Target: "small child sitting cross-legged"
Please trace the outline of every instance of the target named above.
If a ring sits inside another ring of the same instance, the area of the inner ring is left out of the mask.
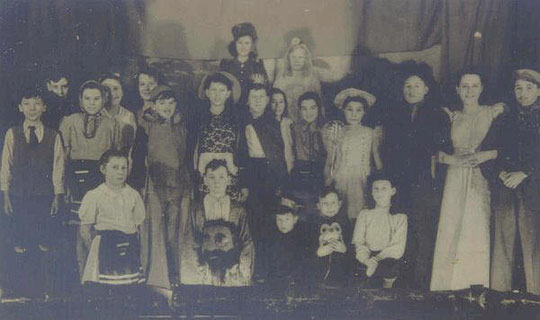
[[[390,179],[381,174],[375,174],[370,177],[372,184],[372,194],[375,205],[373,209],[362,210],[359,214],[356,223],[353,234],[352,242],[356,250],[356,258],[360,263],[357,269],[357,276],[364,280],[367,278],[383,278],[383,288],[392,288],[395,281],[399,274],[399,265],[405,249],[407,236],[407,216],[404,214],[392,214],[391,199],[397,192]]]

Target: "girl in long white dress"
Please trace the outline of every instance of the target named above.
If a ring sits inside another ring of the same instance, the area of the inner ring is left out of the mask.
[[[503,106],[481,106],[478,100],[484,88],[479,74],[472,72],[462,74],[457,91],[463,104],[463,110],[454,113],[448,112],[452,123],[450,135],[453,147],[453,154],[439,153],[439,161],[448,165],[436,242],[432,275],[430,289],[434,291],[439,290],[459,290],[475,285],[489,286],[490,240],[490,193],[487,180],[479,165],[497,158],[497,150],[481,150],[481,145],[486,137],[494,119],[503,111]]]

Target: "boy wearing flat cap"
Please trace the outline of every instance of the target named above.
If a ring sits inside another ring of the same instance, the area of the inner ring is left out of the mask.
[[[133,168],[131,172],[130,182],[135,189],[144,190],[149,218],[145,223],[141,237],[148,237],[145,244],[143,238],[143,265],[146,269],[147,284],[168,288],[178,284],[179,274],[179,230],[183,230],[183,219],[188,214],[181,208],[187,208],[191,189],[190,176],[188,172],[187,149],[186,143],[187,133],[185,117],[180,111],[180,107],[174,92],[169,86],[159,85],[150,92],[150,100],[154,103],[152,108],[145,110],[141,118],[133,149]],[[144,245],[149,246],[149,252],[146,257]],[[163,269],[163,261],[167,261],[167,268]]]
[[[505,140],[499,156],[497,185],[494,189],[493,205],[495,226],[494,249],[492,258],[491,277],[491,287],[496,290],[507,291],[520,288],[511,282],[516,271],[517,259],[522,260],[525,275],[526,291],[540,295],[540,115],[540,73],[530,69],[521,69],[514,72],[514,91],[517,104],[515,109],[509,116],[504,134]]]

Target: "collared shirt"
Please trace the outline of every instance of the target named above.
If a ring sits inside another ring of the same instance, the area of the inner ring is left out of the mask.
[[[14,146],[14,137],[13,130],[11,127],[7,132],[5,138],[2,155],[2,163],[0,173],[0,189],[5,192],[9,190],[11,184],[13,172],[12,171],[14,164],[13,150]],[[52,178],[53,185],[55,194],[60,194],[64,193],[64,180],[65,160],[62,142],[59,134],[57,134],[55,139]],[[26,140],[29,144],[30,138],[30,126],[35,126],[35,131],[39,144],[43,140],[44,132],[44,127],[41,122],[34,124],[32,124],[25,120],[23,123],[23,129]]]
[[[117,230],[129,234],[137,233],[137,227],[142,224],[146,216],[144,205],[141,195],[127,184],[121,189],[117,190],[113,190],[104,183],[94,189],[87,192],[83,199],[78,213],[82,224],[91,225],[95,224],[95,230]]]
[[[230,217],[230,200],[229,196],[225,195],[225,196],[218,199],[209,194],[205,196],[203,201],[205,216],[207,220],[217,220],[221,219],[225,221],[229,221]]]
[[[354,230],[353,235],[352,242],[355,246],[357,259],[362,262],[368,259],[371,251],[380,251],[376,258],[378,260],[382,260],[387,258],[400,259],[403,255],[405,248],[407,236],[407,217],[403,214],[397,214],[393,215],[387,212],[382,212],[378,209],[363,210],[359,213]]]

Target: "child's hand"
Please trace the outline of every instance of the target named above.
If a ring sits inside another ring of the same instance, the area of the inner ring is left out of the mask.
[[[320,257],[324,257],[332,253],[333,251],[333,249],[331,245],[321,245],[317,251],[317,256]]]
[[[59,210],[60,195],[58,194],[56,194],[51,205],[50,215],[54,217],[55,216],[56,216]]]
[[[518,187],[527,176],[525,173],[520,171],[521,172],[513,172],[507,173],[503,180],[505,186],[511,189],[514,189]]]
[[[7,216],[11,216],[13,212],[11,203],[10,198],[8,192],[3,192],[4,204],[4,212]]]
[[[246,201],[249,195],[249,189],[247,188],[242,188],[241,191],[241,195],[239,201],[240,202],[242,203]]]
[[[261,74],[253,74],[251,78],[252,82],[254,83],[265,84],[265,79],[263,75]]]
[[[367,267],[366,271],[366,275],[367,277],[371,277],[375,272],[378,266],[378,262],[372,258],[370,258],[365,263]]]
[[[332,240],[332,241],[330,244],[333,250],[333,251],[343,253],[345,253],[347,249],[346,248],[345,244],[341,241],[336,240]]]

